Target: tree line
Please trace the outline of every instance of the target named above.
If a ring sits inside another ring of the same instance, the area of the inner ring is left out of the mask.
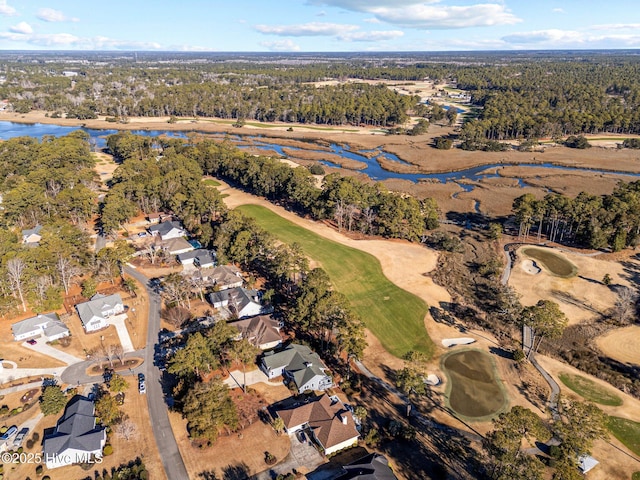
[[[615,251],[637,244],[640,231],[640,180],[628,183],[619,183],[612,193],[599,196],[583,192],[574,198],[555,193],[547,195],[540,200],[531,194],[522,195],[514,200],[512,210],[519,225],[519,236],[527,241],[533,229],[539,242],[544,234],[551,241],[561,243],[573,243],[586,248],[599,249],[609,247]]]

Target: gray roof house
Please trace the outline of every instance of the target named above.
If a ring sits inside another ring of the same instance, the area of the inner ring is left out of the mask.
[[[161,246],[168,254],[173,255],[178,255],[186,253],[195,250],[193,246],[186,239],[182,237],[175,238],[170,238],[161,241]]]
[[[280,331],[282,324],[270,315],[261,315],[246,319],[230,322],[229,325],[237,329],[239,333],[238,339],[244,338],[254,345],[263,350],[273,349],[282,343],[282,338]]]
[[[39,241],[42,239],[40,234],[42,227],[41,225],[37,225],[31,229],[22,230],[22,243],[30,246],[34,246],[38,245]]]
[[[64,323],[60,321],[57,314],[52,312],[47,314],[38,314],[37,316],[26,319],[11,325],[14,340],[19,341],[34,337],[41,336],[45,337],[49,341],[56,340],[70,335],[70,331]]]
[[[377,453],[371,453],[357,460],[342,467],[345,472],[335,480],[398,480],[393,472],[386,457]]]
[[[317,353],[313,352],[309,347],[303,345],[291,344],[283,350],[277,353],[264,355],[261,362],[261,367],[270,380],[271,379],[281,375],[295,384],[299,392],[304,392],[308,390],[324,390],[333,386],[333,382],[330,376],[325,373],[326,367]]]
[[[89,463],[92,457],[102,457],[102,450],[106,442],[106,429],[102,426],[97,426],[94,414],[94,403],[83,396],[74,396],[67,405],[63,415],[59,420],[52,434],[44,437],[43,444],[43,457],[49,469],[56,468],[76,463]]]
[[[92,297],[90,301],[75,305],[80,319],[86,332],[92,332],[104,328],[108,326],[107,318],[124,312],[124,305],[122,299],[119,294],[114,294],[106,296],[101,294],[97,294]]]
[[[242,318],[254,316],[266,313],[259,299],[257,290],[252,290],[241,288],[236,288],[228,289],[217,292],[210,293],[207,297],[210,303],[216,308],[227,308],[233,314],[237,315],[238,318]]]
[[[167,240],[167,239],[183,237],[187,235],[186,231],[179,222],[175,221],[168,220],[158,224],[151,225],[148,230],[153,235],[157,235],[163,240]]]
[[[215,252],[210,251],[205,249],[197,249],[191,251],[179,254],[177,256],[178,261],[183,265],[190,265],[194,264],[201,268],[212,268],[215,264]]]

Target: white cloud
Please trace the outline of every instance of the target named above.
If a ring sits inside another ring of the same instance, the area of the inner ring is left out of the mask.
[[[371,18],[367,18],[363,19],[363,22],[368,23],[374,24],[378,24],[382,23],[378,18],[372,17]]]
[[[502,40],[511,44],[537,44],[544,43],[560,44],[573,43],[583,43],[585,40],[585,36],[581,33],[576,31],[553,29],[546,30],[542,30],[516,33],[504,36]]]
[[[523,21],[513,14],[502,2],[473,4],[462,6],[449,6],[440,4],[440,0],[309,0],[310,4],[333,6],[353,11],[373,14],[377,20],[410,28],[423,29],[449,29],[501,25],[510,25]]]
[[[380,41],[389,40],[401,37],[404,35],[404,32],[396,30],[390,31],[379,31],[357,32],[343,34],[338,36],[339,39],[344,41],[365,42],[376,42]]]
[[[142,42],[118,40],[100,36],[88,38],[79,37],[68,33],[46,34],[32,34],[13,32],[0,32],[0,39],[30,44],[35,46],[52,48],[61,47],[83,50],[159,50],[163,46],[154,42]]]
[[[640,29],[640,23],[632,23],[626,24],[621,23],[617,24],[606,24],[594,25],[589,28],[595,30],[633,30]]]
[[[562,8],[554,8],[553,7],[552,12],[557,13],[564,14],[567,12]]]
[[[74,17],[70,17],[66,16],[63,12],[50,8],[42,8],[38,10],[36,17],[41,20],[47,22],[75,22],[80,21]]]
[[[309,22],[311,23],[292,25],[254,25],[255,30],[261,33],[282,36],[333,36],[356,30],[360,27],[353,25],[316,22]]]
[[[29,34],[33,33],[33,29],[28,23],[23,21],[15,25],[10,27],[9,30],[12,32],[22,34]]]
[[[0,0],[0,15],[7,16],[13,16],[17,15],[17,12],[15,8],[8,5],[6,1],[7,0]]]
[[[265,47],[271,51],[278,52],[284,52],[289,51],[291,52],[300,50],[300,47],[291,40],[289,38],[284,40],[270,41],[260,42],[261,46]]]

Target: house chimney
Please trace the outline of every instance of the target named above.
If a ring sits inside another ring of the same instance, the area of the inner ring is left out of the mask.
[[[341,415],[342,424],[345,425],[347,425],[347,419],[346,414],[342,414],[344,415]]]
[[[305,362],[304,365],[305,363],[305,367],[310,368],[308,367],[312,367],[313,363],[312,365],[312,362]]]

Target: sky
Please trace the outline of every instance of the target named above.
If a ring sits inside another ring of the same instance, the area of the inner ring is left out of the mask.
[[[266,52],[441,51],[566,49],[627,49],[640,47],[640,3],[636,0],[600,1],[590,0],[109,0],[102,2],[91,0],[0,0],[0,50],[94,50]]]

